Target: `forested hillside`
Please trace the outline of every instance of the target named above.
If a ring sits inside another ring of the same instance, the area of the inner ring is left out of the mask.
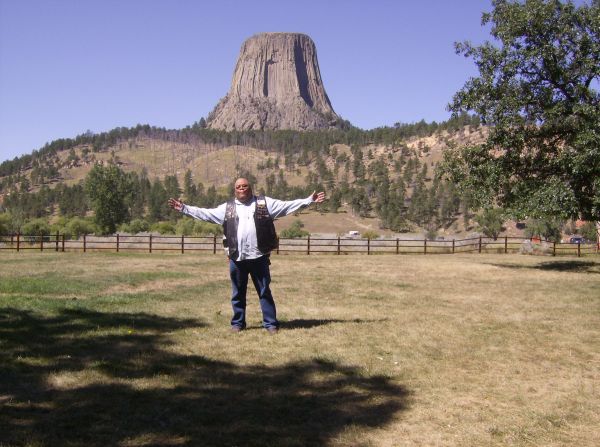
[[[353,216],[376,218],[378,229],[396,232],[423,232],[434,238],[439,230],[465,229],[469,226],[474,215],[468,194],[458,192],[454,186],[436,174],[444,149],[480,143],[488,131],[474,118],[464,115],[448,122],[405,124],[365,131],[354,128],[344,130],[316,132],[279,131],[252,132],[226,132],[207,129],[203,120],[183,130],[169,130],[140,125],[134,128],[119,128],[103,134],[86,133],[73,139],[57,140],[28,155],[0,164],[0,192],[3,214],[0,222],[3,232],[28,230],[39,231],[39,226],[66,231],[68,226],[80,228],[74,232],[133,232],[153,230],[161,232],[202,233],[219,231],[213,227],[177,222],[179,216],[166,208],[167,197],[182,197],[186,202],[204,206],[215,206],[229,197],[233,180],[238,176],[247,176],[254,184],[257,192],[284,199],[306,196],[314,190],[326,190],[328,201],[318,209],[322,213],[344,212]],[[97,196],[100,182],[113,182],[110,189],[119,212],[101,209],[107,198]],[[108,213],[113,221],[103,221],[101,213]]]

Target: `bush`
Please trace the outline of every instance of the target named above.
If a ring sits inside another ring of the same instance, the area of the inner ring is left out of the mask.
[[[123,224],[119,227],[119,231],[122,232],[132,234],[136,234],[149,231],[151,225],[146,221],[142,219],[135,219],[130,222],[126,224]]]
[[[364,231],[361,235],[362,238],[369,239],[375,239],[379,238],[380,235],[376,232],[372,230],[366,230],[368,231]]]
[[[170,222],[166,221],[162,221],[152,225],[151,229],[153,232],[157,232],[162,235],[168,234],[170,235],[174,235],[175,233],[175,226]]]
[[[207,222],[195,220],[193,227],[193,234],[198,236],[221,235],[223,234],[222,226],[215,224]]]
[[[297,238],[309,236],[311,234],[307,231],[302,229],[304,226],[303,222],[299,219],[296,219],[289,228],[281,231],[280,236],[282,238]]]
[[[176,229],[176,233],[185,236],[190,236],[195,233],[194,232],[194,228],[195,224],[194,220],[187,218],[183,218],[178,221],[175,228]]]
[[[586,222],[580,229],[581,234],[584,238],[592,243],[596,243],[598,238],[598,231],[594,222]]]
[[[74,217],[67,222],[65,229],[65,234],[69,233],[69,237],[73,237],[78,238],[82,235],[96,233],[97,229],[96,225],[88,220],[78,217]]]
[[[564,222],[559,219],[532,219],[527,222],[525,233],[525,236],[529,238],[534,237],[538,235],[552,242],[560,242],[561,236],[561,230]]]
[[[7,235],[11,233],[11,216],[7,213],[0,213],[0,235]]]
[[[23,227],[23,234],[27,236],[31,236],[30,240],[35,240],[36,237],[45,237],[49,236],[51,230],[49,225],[47,221],[43,218],[37,218],[39,219],[34,219],[26,223]]]
[[[425,238],[429,240],[435,240],[437,237],[438,236],[437,229],[433,228],[428,228],[425,234]]]

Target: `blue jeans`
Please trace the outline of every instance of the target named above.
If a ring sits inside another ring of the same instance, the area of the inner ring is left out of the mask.
[[[249,274],[252,279],[255,288],[258,294],[263,317],[263,327],[266,329],[279,326],[276,316],[276,307],[269,286],[271,280],[269,267],[270,261],[268,256],[263,256],[259,258],[237,261],[230,260],[230,274],[232,286],[232,299],[233,317],[230,325],[242,328],[246,327],[246,296]]]

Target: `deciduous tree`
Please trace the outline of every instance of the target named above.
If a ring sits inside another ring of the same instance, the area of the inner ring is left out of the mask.
[[[483,24],[490,24],[493,41],[476,47],[470,43],[456,44],[457,53],[473,59],[479,70],[479,75],[470,79],[454,97],[448,108],[457,114],[466,111],[472,111],[490,126],[491,131],[485,144],[449,151],[445,164],[446,170],[463,190],[468,190],[479,205],[501,205],[516,216],[541,217],[545,216],[580,217],[590,220],[600,220],[600,99],[598,88],[600,77],[600,0],[594,0],[576,7],[572,1],[546,0],[492,0],[492,12],[483,15]]]

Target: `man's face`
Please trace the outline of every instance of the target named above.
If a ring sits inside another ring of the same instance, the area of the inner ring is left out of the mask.
[[[235,196],[240,202],[245,203],[249,201],[252,196],[252,190],[250,185],[247,179],[241,178],[235,181]]]

